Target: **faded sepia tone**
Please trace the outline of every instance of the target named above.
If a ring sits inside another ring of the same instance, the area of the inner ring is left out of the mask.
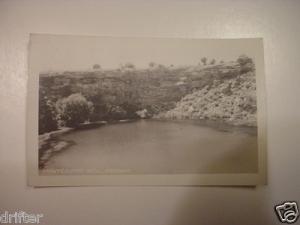
[[[30,74],[39,79],[34,79],[38,88],[38,95],[34,100],[38,102],[37,127],[37,149],[30,149],[29,157],[36,154],[29,162],[40,172],[36,175],[44,179],[58,177],[66,179],[70,176],[94,176],[100,179],[108,175],[121,176],[120,181],[131,175],[138,176],[151,175],[152,184],[163,184],[154,180],[156,175],[167,177],[171,175],[180,176],[180,184],[189,176],[208,177],[203,184],[230,184],[230,179],[225,183],[226,176],[237,176],[231,184],[257,184],[258,178],[247,178],[247,176],[259,176],[263,171],[263,154],[260,142],[262,134],[257,127],[262,116],[258,116],[259,96],[257,89],[260,85],[257,73],[261,74],[263,62],[261,40],[257,39],[215,40],[140,38],[83,37],[51,35],[33,35],[31,41]],[[219,180],[212,179],[209,175],[214,175]],[[91,180],[89,184],[98,183]],[[173,176],[173,184],[177,183]]]

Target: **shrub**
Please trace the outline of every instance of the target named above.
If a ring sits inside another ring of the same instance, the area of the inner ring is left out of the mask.
[[[88,120],[89,120],[90,116],[93,111],[93,103],[86,100],[86,98],[79,93],[77,93],[69,96],[60,100],[56,103],[56,107],[59,117],[59,118],[63,123],[66,126],[71,127],[75,127],[84,122]]]
[[[113,120],[111,121],[125,119],[129,118],[127,116],[127,112],[120,106],[107,103],[106,105],[107,113],[106,119],[109,120]]]

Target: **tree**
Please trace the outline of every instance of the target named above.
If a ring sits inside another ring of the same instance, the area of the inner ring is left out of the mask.
[[[132,63],[128,62],[128,63],[123,64],[125,65],[121,64],[120,67],[121,71],[126,72],[131,72],[135,71],[135,65]]]
[[[94,64],[93,66],[93,70],[97,70],[101,69],[101,66],[98,64]]]
[[[48,98],[43,91],[40,91],[39,100],[39,124],[38,128],[39,130],[39,134],[43,134],[43,133],[52,131],[57,129],[57,124],[55,107],[51,100],[48,99]]]
[[[93,103],[86,100],[86,99],[82,94],[78,93],[69,96],[60,100],[56,103],[56,108],[58,112],[59,118],[64,124],[65,126],[72,127],[77,127],[79,124],[89,120],[90,116],[93,111]]]
[[[131,63],[126,63],[124,66],[124,68],[133,69],[135,69],[135,65]]]
[[[210,62],[210,65],[214,65],[216,62],[215,58],[214,60],[213,58]]]
[[[202,60],[200,61],[204,64],[202,65],[206,65],[207,63],[207,59],[208,58],[204,57],[200,59]]]
[[[154,68],[156,64],[154,62],[150,62],[149,65],[149,67],[153,68],[153,66]]]
[[[252,58],[249,57],[245,55],[242,55],[238,57],[237,62],[240,66],[240,69],[241,73],[246,73],[252,71],[250,72],[254,71],[255,67],[254,63],[252,59]]]
[[[253,60],[249,57],[246,55],[240,55],[237,60],[237,62],[241,65],[246,65],[248,63],[253,63]]]
[[[158,64],[158,68],[162,70],[167,68],[162,64]]]

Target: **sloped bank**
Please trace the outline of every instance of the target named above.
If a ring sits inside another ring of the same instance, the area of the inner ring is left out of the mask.
[[[185,119],[198,120],[207,120],[218,121],[234,125],[247,126],[256,126],[256,114],[257,110],[256,103],[256,94],[255,76],[253,72],[248,72],[233,78],[224,80],[219,79],[215,79],[212,85],[208,85],[201,89],[185,96],[176,104],[175,108],[165,112],[160,113],[154,117],[156,118],[163,119],[177,119],[181,120]]]
[[[60,140],[60,138],[59,137],[70,132],[74,130],[74,128],[68,128],[64,127],[59,130],[46,133],[39,135],[39,152],[38,157],[39,155],[39,160],[38,165],[39,163],[39,169],[44,168],[45,164],[55,152],[58,152],[68,147],[74,143]]]

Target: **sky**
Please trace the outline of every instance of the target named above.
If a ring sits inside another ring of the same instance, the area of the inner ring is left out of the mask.
[[[154,62],[159,64],[179,66],[186,65],[197,65],[200,61],[202,57],[206,57],[210,60],[213,59],[227,61],[236,60],[239,55],[245,54],[255,59],[260,47],[261,39],[187,39],[165,38],[141,38],[119,37],[103,37],[83,36],[61,35],[31,34],[29,53],[30,59],[30,67],[33,67],[40,72],[47,71],[78,70],[86,70],[91,69],[94,64],[98,64],[104,69],[111,69],[118,68],[121,64],[132,63],[138,68],[147,68],[150,62]]]

